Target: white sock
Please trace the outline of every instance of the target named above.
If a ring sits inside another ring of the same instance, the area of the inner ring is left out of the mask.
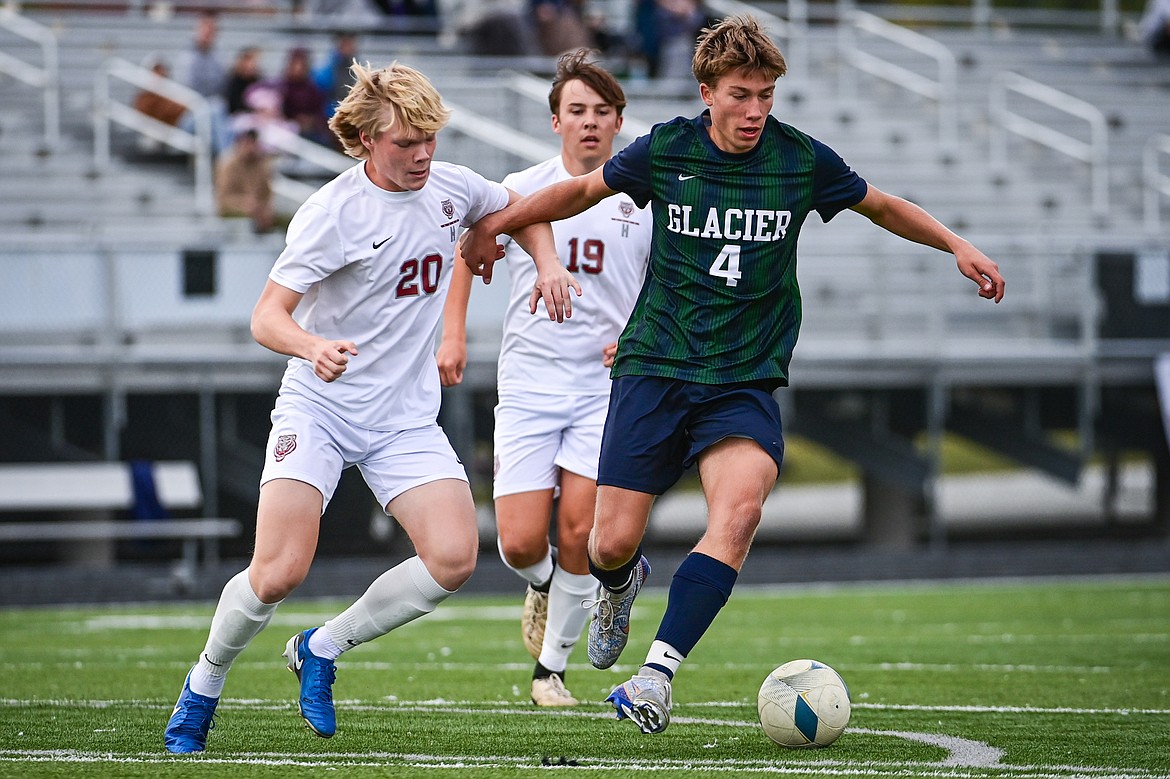
[[[326,629],[317,629],[311,635],[309,639],[309,650],[314,656],[335,660],[344,650],[336,644]]]
[[[552,546],[549,547],[543,559],[528,567],[518,568],[511,565],[505,557],[500,539],[497,537],[497,546],[500,556],[505,565],[531,584],[539,586],[545,585],[553,574]]]
[[[252,588],[246,569],[232,578],[224,587],[212,621],[206,645],[190,675],[190,685],[193,692],[209,697],[217,698],[221,695],[227,673],[236,658],[268,623],[280,602],[267,604],[259,600]]]
[[[674,676],[685,659],[684,655],[668,643],[655,639],[652,644],[647,654],[643,670],[651,664],[668,669],[670,679]]]
[[[433,578],[419,557],[414,556],[381,575],[356,602],[343,612],[325,623],[324,629],[340,652],[387,634],[396,628],[433,611],[434,607],[454,593],[441,587]]]
[[[582,600],[596,598],[598,582],[591,574],[576,575],[568,572],[558,566],[552,578],[549,593],[547,624],[539,659],[540,664],[551,671],[564,672],[568,659],[589,617],[589,611],[581,607]]]

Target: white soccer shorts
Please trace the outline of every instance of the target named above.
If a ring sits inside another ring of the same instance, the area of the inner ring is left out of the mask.
[[[333,413],[310,402],[290,400],[281,396],[272,413],[272,429],[268,441],[261,485],[273,479],[288,478],[308,483],[318,489],[323,497],[323,511],[333,496],[343,469],[356,464],[383,509],[396,497],[414,487],[442,479],[468,480],[465,468],[455,453],[441,427],[436,424],[399,431],[381,432],[352,426]]]
[[[591,479],[596,480],[602,435],[609,402],[609,394],[576,396],[535,393],[510,393],[501,395],[495,410],[494,455],[494,497],[552,488],[558,485],[559,468]]]

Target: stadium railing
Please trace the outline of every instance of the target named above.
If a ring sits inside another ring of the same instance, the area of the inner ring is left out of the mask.
[[[1143,163],[1143,181],[1145,190],[1144,203],[1144,220],[1148,233],[1157,234],[1161,228],[1161,198],[1170,199],[1170,175],[1163,171],[1161,164],[1162,156],[1170,156],[1170,134],[1155,134],[1149,138],[1144,148]]]
[[[841,70],[841,89],[849,97],[857,94],[857,78],[859,74],[880,78],[933,101],[937,109],[938,133],[940,150],[947,155],[953,153],[957,143],[957,60],[948,47],[930,38],[866,12],[854,11],[847,17],[847,23],[840,25],[839,50],[844,61],[849,67]],[[923,75],[863,49],[862,44],[865,35],[876,36],[898,46],[929,58],[934,62],[936,77]]]
[[[201,215],[212,214],[214,207],[212,161],[212,108],[207,99],[187,86],[121,59],[112,58],[105,61],[95,74],[94,135],[95,166],[102,171],[109,169],[111,157],[111,124],[116,123],[190,155],[193,159],[196,212]],[[189,131],[157,120],[116,99],[110,86],[115,81],[126,82],[146,91],[153,92],[186,106],[193,118],[193,130]]]
[[[1005,171],[1008,165],[1007,136],[1009,132],[1052,149],[1086,164],[1090,169],[1092,209],[1095,215],[1104,216],[1109,213],[1109,165],[1108,124],[1105,116],[1096,106],[1044,84],[1010,71],[1003,71],[992,78],[990,93],[990,118],[992,125],[991,158],[992,166]],[[1060,129],[1029,117],[1008,103],[1011,93],[1051,107],[1066,117],[1072,116],[1089,124],[1089,141],[1084,141],[1066,132],[1067,122],[1058,122]]]
[[[11,8],[3,7],[0,11],[0,27],[17,36],[30,41],[40,47],[43,64],[40,68],[4,51],[0,51],[0,72],[28,85],[43,90],[44,138],[47,149],[54,147],[60,138],[60,78],[58,60],[57,38],[51,29],[15,13]]]

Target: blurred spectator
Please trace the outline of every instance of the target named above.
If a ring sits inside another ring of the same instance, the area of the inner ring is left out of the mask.
[[[585,21],[583,0],[531,0],[530,7],[542,53],[552,56],[582,48],[596,48],[596,43]]]
[[[400,32],[428,32],[433,33],[438,31],[438,9],[435,0],[372,0],[372,4],[385,16],[401,20],[401,24],[390,25],[394,30]]]
[[[341,32],[335,36],[334,48],[323,63],[313,72],[313,81],[326,97],[326,104],[324,115],[327,119],[332,116],[338,103],[347,95],[352,81],[350,68],[357,55],[357,37],[353,33]]]
[[[385,15],[396,16],[436,17],[438,13],[436,3],[432,0],[372,0],[374,5]]]
[[[284,71],[278,83],[282,98],[282,112],[285,118],[295,123],[301,136],[319,143],[326,143],[328,139],[325,117],[326,96],[311,79],[309,52],[304,48],[297,47],[289,51]]]
[[[231,148],[224,153],[217,162],[215,174],[215,185],[218,213],[225,217],[249,217],[256,233],[267,232],[273,228],[274,220],[272,185],[272,168],[269,158],[260,145],[257,130],[249,129],[239,134]]]
[[[212,144],[213,152],[218,154],[230,146],[232,139],[224,93],[227,82],[227,72],[214,50],[218,29],[218,18],[213,11],[204,11],[198,15],[191,49],[185,53],[182,63],[176,67],[176,79],[201,95],[208,101],[211,117]],[[179,126],[189,131],[194,131],[194,123],[189,112]]]
[[[1139,28],[1142,40],[1153,53],[1161,58],[1170,58],[1170,0],[1148,0],[1146,8],[1139,24]]]
[[[248,87],[244,94],[246,110],[232,116],[232,128],[237,135],[251,130],[258,133],[261,147],[267,154],[280,150],[280,136],[299,136],[299,127],[292,121],[285,119],[282,108],[282,93],[279,85],[275,82],[262,80]]]
[[[216,55],[214,48],[218,30],[218,21],[215,12],[206,11],[199,14],[194,35],[193,45],[178,73],[180,81],[209,99],[222,96],[227,80],[227,71]]]
[[[456,28],[471,54],[482,56],[523,56],[539,54],[541,49],[532,19],[525,13],[524,0],[487,0],[477,3],[466,3],[460,8]]]
[[[646,61],[647,73],[651,78],[674,79],[691,79],[691,64],[695,46],[700,30],[714,21],[708,15],[699,0],[637,0],[634,11],[635,42],[633,48],[635,52],[640,52]]]
[[[229,72],[224,94],[228,115],[235,115],[249,110],[244,99],[245,91],[251,86],[261,80],[261,75],[259,62],[260,50],[255,47],[246,47],[239,52]]]
[[[178,126],[182,117],[188,111],[187,106],[150,89],[142,89],[136,96],[133,103],[134,109],[156,120],[172,126]],[[152,73],[160,79],[170,79],[170,71],[166,61],[156,56],[151,56],[142,64],[150,69]]]

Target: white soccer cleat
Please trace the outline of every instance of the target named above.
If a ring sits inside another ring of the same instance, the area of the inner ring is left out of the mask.
[[[577,706],[579,702],[566,688],[560,675],[555,672],[547,677],[532,679],[531,697],[534,704],[540,707],[568,707]]]
[[[526,590],[521,621],[522,638],[526,649],[534,660],[539,660],[548,618],[548,606],[549,594],[535,589],[530,583]]]
[[[614,706],[619,720],[629,718],[646,734],[655,734],[664,731],[669,724],[672,705],[671,682],[662,677],[635,675],[628,681],[614,689],[605,700]]]

